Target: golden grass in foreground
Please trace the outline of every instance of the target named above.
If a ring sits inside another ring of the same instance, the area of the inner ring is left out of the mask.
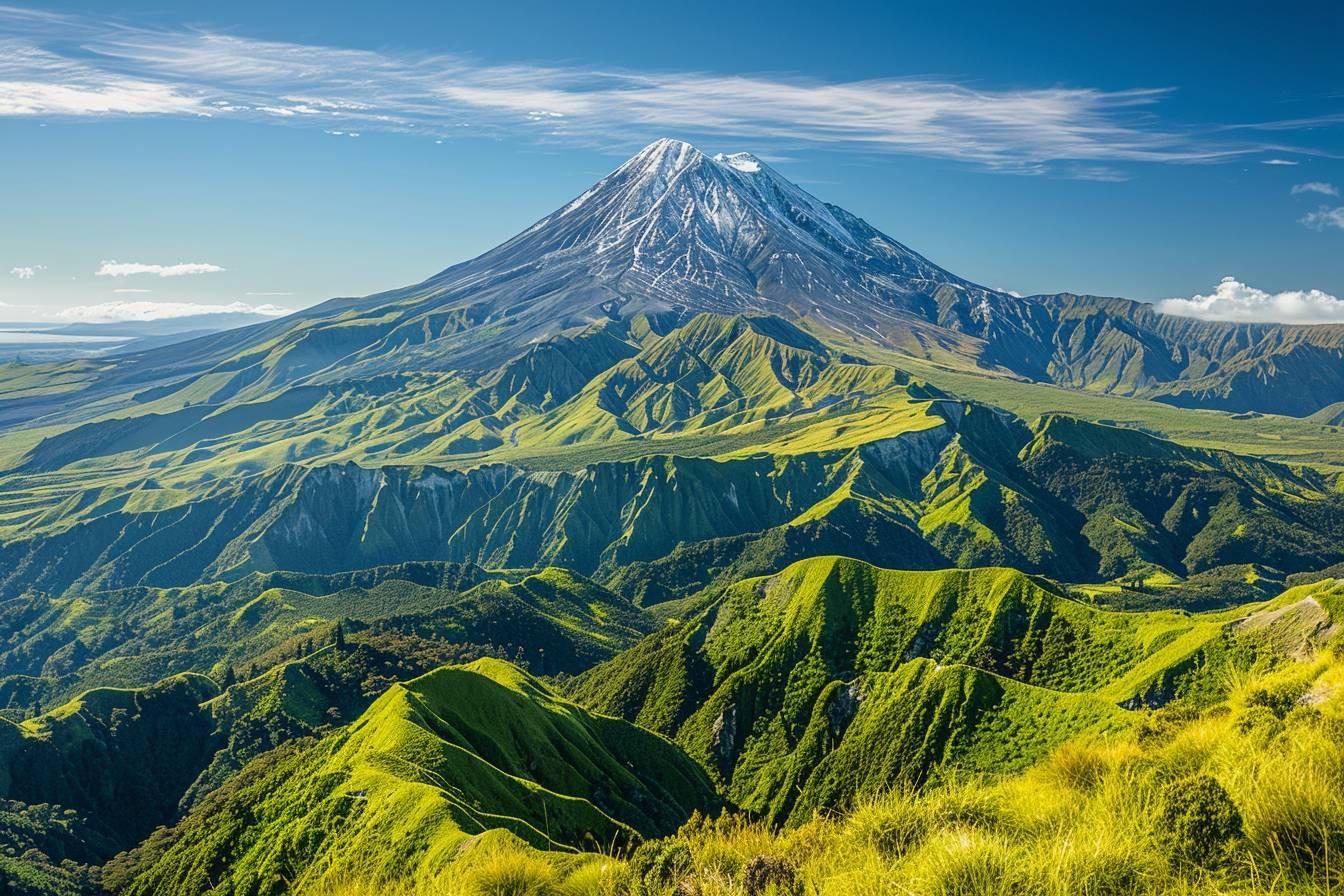
[[[951,780],[920,794],[897,791],[858,806],[843,816],[816,818],[795,828],[775,832],[741,817],[693,818],[676,836],[646,843],[622,861],[606,856],[553,856],[500,837],[469,845],[440,877],[400,888],[354,883],[332,888],[329,896],[617,896],[1018,896],[1118,896],[1122,894],[1269,894],[1344,893],[1344,663],[1325,653],[1270,674],[1236,681],[1227,702],[1199,715],[1176,707],[1152,712],[1132,735],[1107,741],[1073,741],[1028,773],[995,781]]]

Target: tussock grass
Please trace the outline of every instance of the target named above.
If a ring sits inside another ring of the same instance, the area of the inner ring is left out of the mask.
[[[1330,652],[1231,683],[1229,700],[1199,713],[1177,706],[1158,710],[1126,734],[1069,741],[1027,772],[998,778],[952,776],[920,793],[907,788],[863,799],[845,816],[819,815],[801,825],[778,831],[738,819],[698,820],[655,848],[682,856],[677,872],[660,879],[627,874],[623,892],[662,896],[725,894],[756,896],[743,872],[756,854],[788,864],[791,883],[770,892],[811,896],[1139,896],[1238,894],[1295,894],[1344,892],[1344,706],[1335,685],[1344,667]]]
[[[846,814],[820,813],[782,829],[732,813],[713,819],[696,814],[674,836],[646,842],[623,857],[538,852],[515,838],[474,838],[438,876],[404,888],[341,883],[318,896],[698,896],[1217,896],[1221,894],[1324,894],[1344,892],[1344,700],[1337,685],[1344,667],[1330,652],[1308,660],[1236,681],[1227,701],[1198,713],[1178,706],[1157,710],[1124,734],[1069,741],[1025,773],[993,777],[951,774],[921,792],[907,786],[861,799]]]

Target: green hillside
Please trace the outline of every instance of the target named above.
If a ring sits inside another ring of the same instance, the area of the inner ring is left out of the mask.
[[[773,451],[738,451],[714,458],[667,455],[591,463],[575,470],[533,471],[495,463],[458,471],[426,467],[293,466],[209,485],[199,498],[174,506],[73,507],[42,530],[0,544],[0,594],[14,596],[36,589],[59,596],[137,587],[171,588],[280,570],[328,574],[370,566],[447,560],[497,568],[565,566],[639,595],[647,586],[631,578],[630,564],[649,564],[647,579],[681,595],[710,583],[715,568],[731,566],[736,575],[762,574],[803,556],[838,550],[886,565],[929,568],[1002,564],[1082,582],[1160,572],[1183,577],[1227,564],[1260,563],[1290,574],[1318,569],[1344,558],[1344,494],[1324,474],[1224,452],[1190,448],[1127,430],[1050,415],[1033,425],[982,406],[907,397],[905,418],[890,418],[849,448],[841,437],[858,424],[808,423],[807,446],[779,443]]]
[[[194,671],[221,679],[230,667],[240,677],[310,653],[330,641],[335,624],[342,622],[353,640],[386,646],[423,671],[446,662],[492,655],[525,662],[539,672],[575,674],[629,646],[652,627],[652,620],[618,596],[573,573],[553,569],[503,578],[470,565],[431,563],[372,568],[355,574],[309,575],[285,573],[254,574],[235,582],[167,589],[141,588],[89,593],[67,599],[33,595],[8,602],[0,611],[11,636],[0,648],[0,705],[9,716],[21,718],[36,701],[48,705],[97,686],[138,687],[183,671]]]
[[[646,845],[610,877],[617,891],[663,896],[688,892],[900,893],[915,896],[1038,894],[1045,896],[1166,896],[1170,894],[1317,894],[1335,892],[1344,878],[1335,856],[1344,843],[1344,800],[1337,785],[1344,768],[1340,662],[1332,649],[1277,670],[1239,676],[1225,697],[1201,710],[1179,703],[1141,715],[1133,727],[1106,737],[1089,735],[1067,742],[1024,773],[955,779],[918,793],[900,790],[873,796],[845,814],[820,813],[795,828],[775,829],[741,816],[696,820],[670,838]],[[435,881],[423,881],[392,892],[407,896],[435,892]],[[342,891],[350,896],[371,892],[356,885]],[[586,893],[611,892],[596,881]],[[540,883],[545,876],[534,872],[524,879]]]
[[[0,719],[0,797],[27,804],[52,804],[72,811],[97,835],[89,841],[117,850],[131,847],[157,827],[174,819],[178,801],[213,753],[213,728],[199,704],[219,693],[216,684],[203,676],[184,674],[142,690],[96,689],[19,725]]]
[[[675,738],[719,780],[733,803],[772,820],[801,822],[823,807],[844,807],[898,785],[919,786],[948,768],[998,772],[1026,766],[1080,731],[1111,732],[1132,724],[1132,709],[1215,692],[1228,663],[1284,654],[1287,645],[1266,635],[1271,631],[1310,642],[1321,613],[1316,584],[1287,592],[1272,602],[1202,616],[1173,611],[1134,613],[1103,610],[1075,600],[1043,581],[1006,568],[900,573],[844,558],[819,558],[794,564],[777,575],[730,586],[699,616],[669,628],[577,679],[570,691],[576,699]],[[1275,608],[1274,626],[1249,625],[1265,607]]]
[[[270,755],[208,798],[178,826],[155,835],[128,861],[126,893],[276,893],[310,889],[323,879],[355,870],[377,877],[427,875],[447,865],[474,837],[505,832],[537,848],[609,848],[634,836],[670,833],[695,809],[712,807],[716,799],[704,774],[671,743],[618,720],[592,715],[559,698],[540,682],[506,663],[485,660],[463,667],[446,667],[391,689],[352,725],[321,740]]]

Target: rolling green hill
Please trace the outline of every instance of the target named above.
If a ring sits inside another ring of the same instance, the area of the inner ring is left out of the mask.
[[[398,655],[421,672],[446,662],[488,655],[516,660],[539,672],[574,674],[612,656],[648,632],[655,622],[622,598],[571,572],[553,569],[502,578],[469,565],[429,563],[374,568],[350,574],[312,575],[282,573],[254,574],[238,581],[173,589],[136,588],[57,599],[39,595],[9,601],[0,612],[10,636],[0,648],[0,708],[20,719],[36,701],[48,706],[92,687],[140,687],[185,670],[222,679],[231,668],[238,677],[250,677],[285,660],[306,657],[331,640],[334,626],[341,622],[352,639]]]
[[[897,785],[921,785],[942,768],[996,771],[1023,767],[1081,731],[1114,731],[1133,723],[1126,709],[1158,704],[1214,688],[1229,654],[1288,654],[1285,643],[1268,638],[1270,631],[1307,643],[1331,625],[1316,593],[1337,594],[1338,583],[1303,586],[1265,604],[1198,616],[1176,611],[1133,613],[1102,610],[1070,598],[1048,583],[1005,568],[897,573],[845,558],[818,558],[794,564],[777,575],[731,585],[700,615],[668,628],[576,680],[570,692],[584,704],[625,717],[674,738],[717,777],[735,804],[774,820],[804,821],[817,809],[843,807]],[[1269,605],[1278,616],[1256,616]]]
[[[711,808],[716,799],[705,775],[671,743],[619,720],[589,714],[555,695],[540,682],[506,663],[482,660],[468,666],[444,668],[388,690],[356,723],[319,741],[269,756],[208,798],[178,826],[155,835],[134,857],[124,893],[278,893],[309,889],[323,879],[354,868],[378,877],[429,873],[448,864],[476,836],[506,832],[531,845],[551,849],[608,847],[637,835],[669,834],[696,808]]]
[[[589,463],[575,470],[535,471],[494,463],[456,471],[429,467],[289,466],[206,485],[197,497],[165,504],[135,491],[104,502],[92,494],[0,546],[0,595],[13,596],[32,590],[65,595],[143,586],[166,588],[278,570],[324,573],[415,561],[456,561],[497,568],[564,566],[601,579],[628,575],[629,564],[676,565],[699,543],[720,568],[753,553],[760,558],[744,575],[765,573],[790,560],[849,544],[843,551],[896,567],[1003,564],[1083,582],[1160,570],[1180,577],[1226,564],[1257,562],[1291,573],[1320,568],[1344,558],[1344,496],[1324,474],[1217,451],[1188,448],[1137,432],[1051,416],[1031,425],[991,409],[902,392],[891,408],[780,432],[767,425],[758,431],[773,439],[769,451],[743,448],[712,458],[665,455]],[[705,585],[709,568],[695,559],[696,569],[658,573],[678,594]]]

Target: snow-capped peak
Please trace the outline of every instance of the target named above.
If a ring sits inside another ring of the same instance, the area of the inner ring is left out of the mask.
[[[573,201],[497,249],[469,264],[473,273],[465,281],[465,268],[445,272],[465,295],[480,295],[483,282],[496,282],[509,313],[536,317],[539,333],[560,322],[652,310],[780,313],[791,316],[816,308],[832,326],[863,334],[910,314],[927,318],[938,312],[933,295],[942,286],[967,285],[849,213],[821,201],[748,152],[707,155],[685,141],[666,138],[651,143]]]
[[[739,152],[731,154],[725,154],[721,153],[714,156],[714,161],[745,173],[759,173],[762,168],[762,163],[753,155],[747,152]]]
[[[648,145],[624,164],[618,170],[674,171],[679,170],[704,158],[703,154],[695,147],[689,143],[671,138],[662,138]]]

